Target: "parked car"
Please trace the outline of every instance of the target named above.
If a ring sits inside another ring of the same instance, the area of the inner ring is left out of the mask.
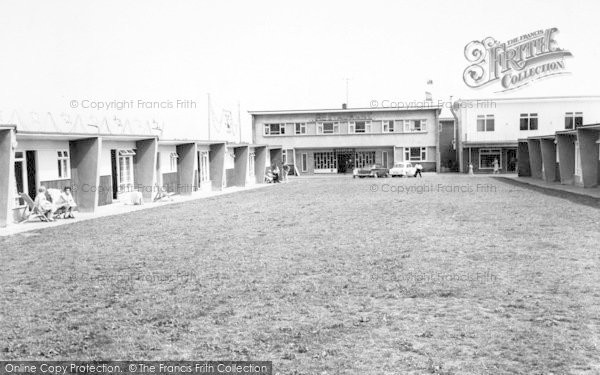
[[[409,162],[398,162],[394,164],[393,168],[390,169],[389,173],[391,177],[393,177],[397,176],[402,177],[415,176],[416,172],[416,167],[411,164],[413,163]]]
[[[369,177],[375,177],[373,178],[382,177],[388,177],[389,173],[389,169],[384,167],[378,163],[373,165],[369,165],[362,168],[354,168],[353,173],[353,178],[360,177],[358,178]]]

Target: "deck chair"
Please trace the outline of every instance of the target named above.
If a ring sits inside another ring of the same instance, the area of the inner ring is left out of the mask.
[[[176,194],[175,192],[169,192],[164,188],[166,187],[162,186],[155,185],[157,192],[156,196],[154,197],[153,202],[156,202],[164,200],[172,200],[172,196]]]
[[[25,193],[21,193],[20,196],[24,201],[26,203],[27,207],[23,215],[23,220],[19,222],[19,224],[31,221],[32,220],[38,218],[43,222],[48,222],[48,218],[44,214],[39,212],[34,202],[29,195]]]
[[[273,175],[270,170],[265,175],[264,183],[273,183]]]

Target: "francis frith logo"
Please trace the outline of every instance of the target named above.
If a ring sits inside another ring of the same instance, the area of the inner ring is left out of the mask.
[[[474,88],[482,87],[498,81],[502,88],[499,92],[517,89],[539,79],[568,73],[565,66],[565,58],[573,55],[567,50],[559,48],[555,38],[558,31],[557,27],[544,30],[539,30],[511,39],[506,42],[499,42],[490,36],[480,41],[473,41],[466,45],[464,55],[471,65],[466,68],[463,74],[463,79],[467,86]]]

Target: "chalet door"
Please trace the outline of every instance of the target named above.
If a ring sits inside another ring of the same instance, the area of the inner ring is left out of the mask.
[[[37,194],[37,188],[36,165],[36,151],[26,151],[26,166],[27,182],[28,194],[33,200]]]

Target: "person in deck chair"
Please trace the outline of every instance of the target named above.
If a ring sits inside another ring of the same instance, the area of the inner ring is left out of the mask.
[[[74,218],[73,209],[77,207],[77,205],[72,195],[71,189],[69,186],[65,186],[56,204],[58,210],[64,210],[64,218]]]
[[[38,190],[38,194],[36,195],[34,203],[34,207],[50,221],[54,221],[53,217],[56,210],[55,205],[48,199],[46,187],[42,185]]]
[[[275,183],[279,183],[280,181],[280,171],[278,166],[276,165],[278,164],[273,164],[272,168],[273,182]]]

